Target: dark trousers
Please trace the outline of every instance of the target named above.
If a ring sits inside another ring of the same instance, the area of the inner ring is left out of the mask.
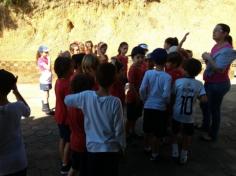
[[[6,175],[7,176],[26,176],[27,174],[27,169],[23,169],[25,170],[18,171],[18,172]]]
[[[119,153],[118,152],[110,153],[105,152],[97,153],[92,153],[88,152],[87,158],[88,176],[118,176],[119,157]]]
[[[208,99],[208,102],[203,104],[201,104],[201,106],[203,114],[203,128],[207,129],[209,131],[209,135],[214,139],[217,139],[220,127],[221,119],[221,106],[223,99],[225,95],[230,89],[230,82],[228,81],[220,83],[205,83],[205,88]]]

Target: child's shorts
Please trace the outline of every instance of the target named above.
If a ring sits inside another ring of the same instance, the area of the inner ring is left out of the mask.
[[[134,103],[127,103],[127,119],[131,121],[135,121],[140,117],[142,116],[143,106],[143,104],[141,103],[138,104]]]
[[[87,158],[87,154],[86,150],[85,152],[77,152],[72,150],[71,159],[71,166],[73,169],[74,170],[79,170],[81,172],[82,170],[86,170],[87,168],[86,169]]]
[[[146,133],[155,135],[157,137],[164,137],[166,135],[167,121],[167,115],[166,111],[162,111],[153,109],[144,109],[143,127],[143,131]]]
[[[173,119],[172,122],[172,130],[174,134],[177,134],[182,131],[183,134],[188,136],[192,136],[194,133],[194,124],[192,123],[182,123]]]
[[[40,82],[40,90],[45,91],[47,91],[51,89],[52,88],[52,84],[41,84]]]
[[[58,124],[60,138],[61,138],[66,142],[70,142],[70,129],[68,125],[60,124]]]

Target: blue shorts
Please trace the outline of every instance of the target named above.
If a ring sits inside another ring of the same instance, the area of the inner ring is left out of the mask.
[[[68,125],[60,124],[58,124],[60,138],[64,140],[66,142],[70,142],[70,129]]]
[[[52,84],[41,84],[40,82],[40,90],[45,91],[47,91],[51,89],[52,88]]]

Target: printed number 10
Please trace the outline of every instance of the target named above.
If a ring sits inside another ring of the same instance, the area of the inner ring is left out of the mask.
[[[188,97],[182,96],[180,97],[182,98],[181,109],[180,114],[189,115],[193,114],[192,113],[193,99],[193,97],[191,96],[186,96]]]

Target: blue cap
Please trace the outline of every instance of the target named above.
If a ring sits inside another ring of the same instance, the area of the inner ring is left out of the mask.
[[[38,49],[39,54],[40,53],[47,52],[49,51],[49,48],[47,46],[43,45],[41,45]]]
[[[165,49],[161,48],[158,48],[154,50],[152,51],[154,52],[150,53],[150,60],[152,60],[157,64],[165,64],[165,63],[167,59],[167,53]]]

